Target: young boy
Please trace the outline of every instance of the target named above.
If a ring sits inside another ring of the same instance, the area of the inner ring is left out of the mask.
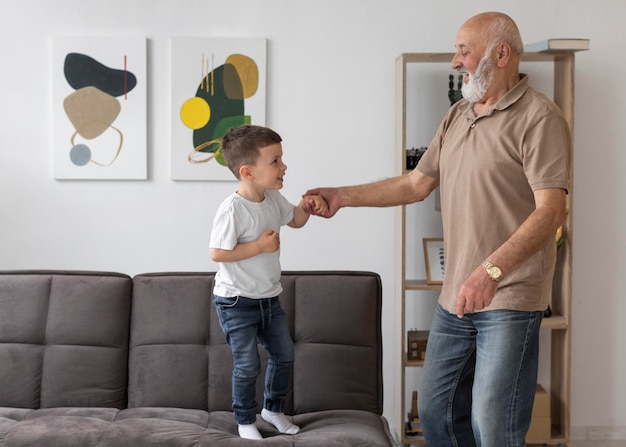
[[[220,265],[215,277],[214,300],[221,325],[233,354],[232,405],[240,437],[250,439],[263,439],[255,424],[257,405],[255,401],[256,380],[261,371],[257,343],[257,339],[269,354],[265,380],[264,404],[261,417],[276,427],[281,433],[296,434],[300,428],[291,423],[283,413],[293,361],[293,348],[284,313],[279,302],[281,268],[279,258],[279,232],[282,225],[300,229],[308,220],[309,215],[304,209],[304,203],[316,210],[326,210],[326,202],[319,196],[306,196],[297,207],[288,202],[280,193],[287,167],[282,160],[281,136],[269,128],[250,125],[245,125],[230,130],[222,139],[222,152],[229,168],[239,181],[239,188],[220,205],[215,217],[210,239],[210,257]]]

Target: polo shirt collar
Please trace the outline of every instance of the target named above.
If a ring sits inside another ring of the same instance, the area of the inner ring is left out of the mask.
[[[518,83],[512,88],[494,105],[493,109],[503,110],[515,103],[521,98],[528,88],[528,75],[520,72],[520,79]]]

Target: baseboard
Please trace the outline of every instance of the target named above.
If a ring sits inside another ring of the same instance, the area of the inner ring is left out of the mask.
[[[626,426],[619,426],[617,427],[613,426],[609,427],[597,426],[572,426],[570,433],[571,440],[626,440]]]

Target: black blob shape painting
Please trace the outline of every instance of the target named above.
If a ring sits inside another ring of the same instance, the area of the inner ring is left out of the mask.
[[[52,43],[53,147],[53,161],[54,179],[147,179],[147,156],[146,39],[129,37],[54,37]]]

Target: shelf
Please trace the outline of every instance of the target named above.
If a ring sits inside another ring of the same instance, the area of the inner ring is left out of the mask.
[[[431,62],[438,63],[451,63],[455,53],[405,53],[400,56],[406,63],[427,63]],[[521,61],[530,62],[547,62],[565,59],[574,57],[572,52],[562,51],[564,52],[532,52],[524,53]]]
[[[569,328],[568,318],[557,314],[551,316],[543,319],[541,327],[542,329],[553,330],[563,330]],[[406,280],[404,290],[407,291],[440,291],[443,285],[433,284],[429,284],[424,280]],[[408,366],[417,366],[412,364],[408,364]]]
[[[425,441],[423,437],[409,437],[405,435],[402,435],[401,443],[404,444],[410,444],[425,445]]]
[[[559,446],[566,445],[568,441],[561,431],[554,425],[552,425],[551,430],[551,435],[550,439],[537,439],[529,438],[526,440],[528,447],[537,446],[547,446],[545,445],[554,446]]]
[[[423,367],[425,361],[421,360],[408,360],[406,357],[406,352],[404,355],[403,367]]]
[[[429,284],[424,280],[405,280],[405,290],[417,290],[424,291],[429,290],[436,291],[440,291],[443,285],[437,284]]]
[[[541,329],[554,330],[564,330],[569,328],[568,320],[565,316],[553,315],[550,317],[544,318],[541,325]]]
[[[568,320],[566,317],[552,314],[554,315],[546,317],[542,320],[541,329],[548,330],[565,330],[569,328]],[[437,290],[435,289],[427,289],[423,288],[423,289],[408,288],[405,290]]]
[[[573,195],[571,190],[567,197],[567,215],[563,246],[559,252],[552,288],[552,316],[543,319],[541,329],[548,332],[550,348],[550,392],[552,431],[549,439],[528,439],[528,443],[552,446],[569,444],[570,429],[571,322],[571,289],[573,237],[572,232],[572,215]],[[434,299],[435,292],[440,292],[443,285],[429,284],[423,279],[407,278],[407,214],[405,205],[400,207],[397,231],[398,252],[400,257],[397,279],[399,286],[399,298],[401,306],[401,363],[399,395],[400,405],[398,424],[403,424],[406,413],[406,380],[405,371],[409,368],[423,368],[424,361],[408,360],[406,352],[407,323],[406,303],[415,299]],[[396,60],[396,136],[399,158],[398,171],[406,175],[410,171],[406,169],[407,127],[413,122],[407,119],[407,104],[414,106],[417,99],[413,93],[408,94],[409,76],[414,76],[415,71],[406,69],[410,64],[435,63],[445,64],[434,71],[454,70],[450,68],[454,53],[402,53]],[[522,63],[550,63],[553,68],[553,100],[560,107],[573,135],[574,125],[574,106],[575,52],[571,51],[524,53]],[[425,445],[423,438],[407,437],[403,429],[400,436],[402,444]],[[570,168],[570,175],[573,181],[573,159]],[[419,306],[412,301],[411,306]]]

